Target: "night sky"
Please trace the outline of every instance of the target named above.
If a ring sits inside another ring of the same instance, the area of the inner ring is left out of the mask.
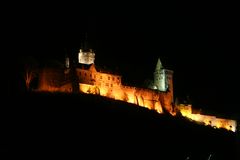
[[[218,2],[214,3],[183,2],[179,3],[170,3],[148,4],[99,4],[105,7],[91,4],[86,5],[81,3],[74,7],[63,4],[34,5],[28,8],[20,9],[9,21],[11,25],[11,29],[10,34],[13,35],[11,39],[16,46],[8,52],[19,57],[27,55],[32,55],[41,59],[48,58],[55,58],[62,61],[66,54],[76,53],[79,49],[82,41],[87,33],[87,38],[90,46],[95,50],[96,56],[96,64],[102,66],[106,66],[113,69],[119,68],[125,79],[140,82],[144,79],[152,76],[158,58],[159,56],[164,67],[174,71],[174,88],[175,96],[184,97],[189,96],[195,105],[206,109],[209,108],[220,112],[233,113],[239,112],[237,97],[235,92],[237,88],[238,64],[237,52],[239,53],[237,46],[238,36],[237,29],[239,28],[235,5]]]

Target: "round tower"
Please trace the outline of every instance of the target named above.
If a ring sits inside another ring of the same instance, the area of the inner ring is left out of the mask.
[[[158,60],[154,74],[154,78],[153,87],[154,88],[160,91],[166,91],[168,87],[167,77],[166,74],[166,70],[164,69],[160,60],[160,57]]]

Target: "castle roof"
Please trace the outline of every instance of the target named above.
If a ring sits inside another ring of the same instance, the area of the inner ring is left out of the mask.
[[[160,60],[160,58],[158,58],[157,65],[156,64],[156,69],[154,70],[159,70],[163,68],[162,64]]]

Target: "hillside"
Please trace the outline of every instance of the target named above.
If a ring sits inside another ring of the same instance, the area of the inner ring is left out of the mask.
[[[98,96],[81,94],[82,95],[75,95],[43,93],[27,93],[20,96],[13,97],[7,110],[6,119],[7,134],[4,142],[9,153],[19,153],[20,155],[27,156],[31,153],[38,156],[43,156],[47,153],[56,156],[77,156],[81,158],[86,156],[90,159],[96,156],[100,158],[132,158],[137,159],[147,155],[147,159],[184,159],[188,156],[192,159],[206,159],[210,154],[217,159],[236,159],[237,148],[236,139],[236,134],[222,130],[216,130],[212,128],[195,124],[181,117],[173,117],[167,114],[161,114],[135,105],[113,100]],[[18,106],[14,105],[13,102],[17,102]]]

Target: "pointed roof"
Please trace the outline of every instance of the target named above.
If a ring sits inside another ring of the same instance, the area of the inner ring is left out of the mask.
[[[158,58],[157,65],[156,64],[156,69],[154,70],[161,70],[163,68],[162,64],[160,60],[160,58]]]

